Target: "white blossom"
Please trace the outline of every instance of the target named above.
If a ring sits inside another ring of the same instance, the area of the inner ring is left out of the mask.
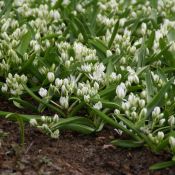
[[[47,96],[47,89],[43,88],[40,88],[38,93],[39,93],[40,96],[44,98],[45,97]]]
[[[98,110],[102,109],[102,103],[100,101],[98,102],[94,105],[93,104],[93,108],[97,109]]]

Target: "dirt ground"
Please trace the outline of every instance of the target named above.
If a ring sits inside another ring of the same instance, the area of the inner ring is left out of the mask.
[[[145,148],[135,149],[130,150],[113,147],[110,143],[112,139],[117,137],[116,133],[112,130],[106,129],[99,134],[87,136],[71,132],[62,132],[60,138],[56,140],[49,138],[30,126],[26,125],[25,130],[25,145],[23,149],[19,146],[19,140],[20,136],[19,132],[19,128],[17,124],[13,122],[5,120],[1,118],[0,121],[0,129],[9,134],[1,140],[0,153],[0,175],[72,175],[152,175],[150,174],[159,175],[175,175],[175,167],[159,171],[149,171],[149,166],[157,162],[170,160],[170,155],[166,153],[157,155],[154,154]],[[0,110],[13,111],[17,110],[7,102],[0,98]]]

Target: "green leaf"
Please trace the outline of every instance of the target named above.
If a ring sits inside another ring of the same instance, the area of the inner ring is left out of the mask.
[[[5,5],[1,12],[0,13],[0,17],[4,15],[6,13],[10,12],[10,11],[12,7],[13,0],[4,0]]]
[[[13,116],[18,116],[22,118],[23,121],[27,122],[31,119],[33,118],[38,120],[39,118],[40,120],[40,116],[36,115],[28,115],[15,113],[3,111],[0,111],[0,117],[9,118],[7,119],[15,120],[16,122],[17,118]]]
[[[145,59],[146,53],[146,49],[144,45],[144,43],[139,50],[138,53],[137,57],[138,55],[138,60],[137,69],[142,67],[145,66]]]
[[[30,30],[22,37],[21,42],[17,49],[17,52],[21,55],[22,55],[23,57],[24,53],[26,53],[29,46],[30,42],[32,38],[32,33]]]
[[[174,29],[170,29],[167,36],[169,42],[174,41],[175,41],[175,30]]]
[[[60,129],[66,129],[67,131],[67,129],[79,132],[79,133],[88,134],[89,134],[95,131],[95,129],[86,125],[78,124],[74,123],[70,123],[70,124],[60,126]]]
[[[92,127],[94,127],[94,125],[92,121],[86,118],[82,117],[68,117],[70,118],[61,119],[55,124],[52,126],[52,129],[55,130],[59,128],[61,126],[62,126],[73,123],[86,125]]]
[[[158,1],[156,0],[151,0],[150,3],[153,8],[157,9],[157,7]]]
[[[108,48],[110,49],[112,45],[118,30],[119,26],[119,20],[118,20],[115,25],[111,36],[110,40],[108,44]]]
[[[148,111],[147,115],[149,115],[156,106],[160,106],[161,103],[163,98],[164,98],[165,93],[168,91],[171,85],[171,83],[173,79],[173,78],[167,82],[160,90],[154,97],[150,102],[151,103],[148,103],[147,107]]]
[[[152,31],[152,32],[149,38],[148,39],[147,44],[147,48],[150,49],[153,47],[155,36],[155,31]]]
[[[115,102],[111,102],[107,100],[99,99],[91,99],[91,101],[96,102],[100,101],[103,105],[103,107],[113,109],[117,109],[115,108],[120,109],[121,109],[121,106]]]
[[[37,108],[30,103],[24,100],[23,100],[19,97],[13,97],[8,100],[11,100],[14,102],[18,102],[16,103],[20,104],[21,107],[28,107],[26,108],[30,109],[34,111],[37,111]]]
[[[103,54],[106,55],[107,47],[104,43],[102,43],[104,42],[99,39],[90,39],[88,40],[89,44],[90,44],[96,49]]]
[[[159,152],[164,149],[166,149],[167,146],[169,146],[169,137],[171,136],[175,137],[175,131],[173,131],[169,132],[166,136],[166,137],[163,141],[159,142],[161,143],[156,146],[156,151]],[[158,132],[158,131],[157,130],[157,132]]]
[[[106,72],[107,76],[110,76],[111,74],[114,70],[114,63],[113,65],[111,60],[108,60],[107,71]]]
[[[24,65],[22,65],[22,67],[20,71],[20,73],[26,72],[26,70],[29,70],[32,66],[32,64],[34,60],[36,57],[35,56],[37,55],[33,54],[32,54],[29,59],[25,62],[24,61]]]
[[[155,61],[159,60],[160,59],[162,55],[164,55],[165,52],[167,52],[171,45],[170,43],[169,45],[164,48],[157,54],[155,54],[150,57],[146,60],[146,64],[150,64],[154,62]]]
[[[91,108],[94,113],[95,114],[102,119],[105,123],[109,124],[114,127],[123,131],[124,132],[137,140],[140,140],[138,136],[133,133],[126,128],[121,125],[116,121],[115,121],[111,118],[109,117],[104,113],[96,109],[92,108]]]
[[[82,117],[69,117],[71,118],[61,119],[57,122],[57,123],[52,126],[51,130],[62,129],[68,129],[79,132],[85,134],[89,134],[95,131],[95,127],[92,121],[86,118]]]
[[[108,96],[110,94],[114,94],[116,89],[116,85],[109,85],[111,86],[107,87],[103,90],[99,92],[99,95],[102,97]]]
[[[158,170],[170,167],[175,166],[175,161],[167,161],[165,162],[157,163],[149,167],[151,168],[148,169],[153,170]]]
[[[147,98],[148,103],[150,101],[152,96],[154,93],[154,88],[151,74],[150,70],[147,70],[145,76],[146,84]]]
[[[74,21],[76,25],[79,30],[79,31],[83,36],[84,40],[87,42],[89,37],[88,36],[88,35],[87,31],[84,25],[79,19],[75,17],[73,21]]]
[[[154,145],[149,138],[150,137],[148,137],[143,133],[139,131],[141,130],[137,129],[137,128],[134,123],[133,123],[125,117],[120,115],[115,116],[119,119],[121,120],[119,121],[123,121],[123,123],[129,127],[131,129],[140,137],[139,140],[139,142],[142,138],[153,150],[154,146]]]
[[[143,142],[136,141],[130,140],[122,140],[116,139],[118,140],[114,140],[111,142],[113,145],[125,148],[137,148],[143,146]]]
[[[31,96],[38,102],[43,104],[49,108],[55,111],[60,114],[64,117],[65,117],[64,111],[63,113],[62,110],[59,109],[59,108],[52,105],[46,102],[37,96],[25,85],[23,85],[24,88],[27,93]]]

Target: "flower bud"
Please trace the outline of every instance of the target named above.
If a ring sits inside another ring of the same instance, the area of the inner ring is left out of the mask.
[[[32,126],[36,126],[37,124],[37,123],[36,119],[30,119],[30,125]]]
[[[56,77],[55,84],[57,87],[61,87],[63,83],[63,80],[58,78],[57,79]]]
[[[161,140],[164,138],[164,133],[161,131],[159,131],[157,135],[158,139]]]
[[[100,101],[96,103],[93,107],[94,108],[99,110],[102,109],[102,103]]]
[[[47,77],[50,83],[51,81],[51,83],[55,80],[55,76],[53,72],[48,72],[47,75]]]
[[[169,138],[169,144],[173,147],[175,147],[175,138],[171,136]]]
[[[175,123],[175,117],[173,115],[171,116],[170,117],[168,120],[169,125],[172,127]]]
[[[126,95],[126,88],[122,85],[118,85],[116,89],[116,93],[118,98],[123,99]]]
[[[106,56],[108,57],[112,56],[112,52],[109,50],[106,51]]]
[[[114,113],[116,116],[120,114],[120,112],[117,108],[116,110],[115,108]]]
[[[59,117],[56,113],[53,118],[54,123],[55,122],[58,122],[59,121]]]
[[[40,88],[39,91],[39,95],[42,97],[46,97],[47,95],[47,90],[43,88]]]

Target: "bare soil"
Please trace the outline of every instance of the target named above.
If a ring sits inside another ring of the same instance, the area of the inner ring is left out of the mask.
[[[25,143],[24,148],[19,146],[20,134],[18,124],[4,119],[0,118],[0,129],[9,134],[1,140],[0,153],[0,175],[72,175],[175,175],[175,167],[166,169],[159,171],[149,171],[149,166],[158,162],[170,160],[170,155],[167,153],[163,153],[156,155],[145,148],[135,149],[130,150],[126,149],[117,148],[109,144],[111,140],[118,137],[114,131],[108,128],[97,134],[87,136],[71,132],[61,132],[60,138],[56,140],[49,138],[35,129],[26,124],[25,131]],[[26,111],[20,111],[15,108],[8,102],[0,98],[0,110],[19,112],[28,112]]]

